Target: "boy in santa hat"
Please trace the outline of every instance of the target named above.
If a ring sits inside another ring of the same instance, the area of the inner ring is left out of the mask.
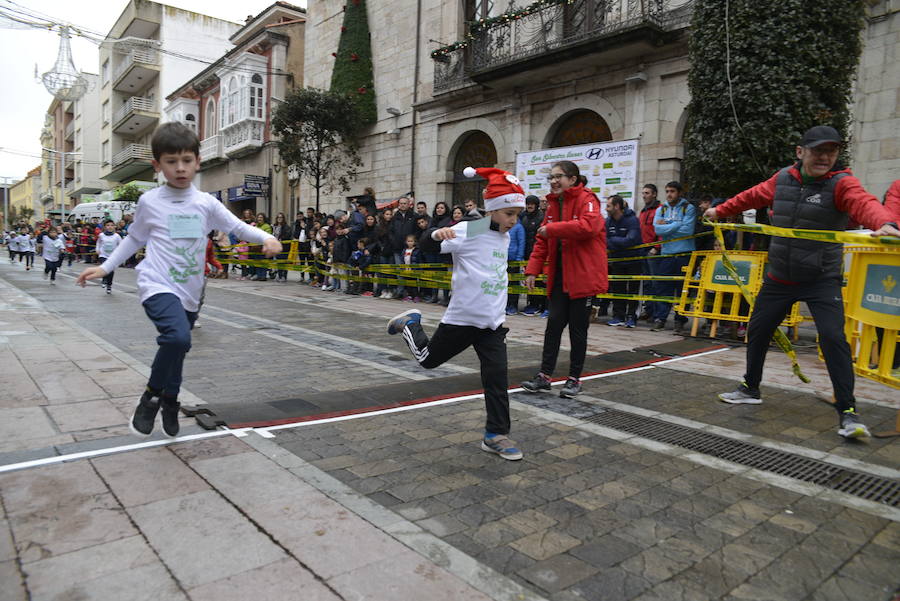
[[[472,345],[479,358],[487,417],[481,448],[508,460],[519,460],[524,455],[508,437],[510,429],[506,343],[505,338],[508,329],[504,327],[508,283],[507,268],[508,232],[517,223],[519,214],[525,206],[525,195],[516,177],[501,169],[467,167],[463,173],[468,177],[479,175],[489,181],[483,195],[489,225],[479,221],[477,217],[470,217],[450,227],[432,228],[423,233],[420,246],[432,245],[434,252],[453,255],[452,297],[437,329],[429,340],[421,325],[421,311],[414,309],[397,315],[388,322],[388,334],[401,333],[418,363],[428,369],[437,367]]]

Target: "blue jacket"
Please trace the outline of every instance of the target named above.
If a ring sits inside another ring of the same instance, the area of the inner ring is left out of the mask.
[[[525,244],[525,230],[521,222],[517,222],[509,231],[510,239],[508,250],[508,261],[520,261],[524,260]]]
[[[617,221],[611,217],[607,217],[606,222],[608,255],[611,258],[616,258],[641,256],[646,249],[622,250],[629,247],[639,245],[642,241],[639,221],[633,210],[626,206],[623,216]]]
[[[654,226],[656,233],[662,240],[662,254],[672,254],[686,252],[691,252],[695,250],[695,240],[691,239],[673,242],[666,241],[694,234],[694,225],[696,218],[696,209],[687,199],[681,198],[674,207],[667,202],[662,202],[656,212]]]

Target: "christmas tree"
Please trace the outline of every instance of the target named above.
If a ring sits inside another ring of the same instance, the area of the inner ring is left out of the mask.
[[[353,98],[364,123],[372,123],[377,120],[370,35],[365,0],[349,0],[344,8],[344,15],[338,49],[333,55],[335,59],[331,83],[331,90]]]

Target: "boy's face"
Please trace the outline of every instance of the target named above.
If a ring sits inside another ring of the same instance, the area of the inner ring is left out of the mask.
[[[407,248],[414,248],[415,246],[416,241],[414,236],[409,236],[406,238],[406,242]]]
[[[199,167],[199,158],[192,152],[183,150],[176,153],[162,153],[158,161],[153,159],[152,163],[154,168],[157,172],[162,172],[169,185],[175,188],[184,189],[189,187]]]
[[[106,232],[111,233],[115,232],[115,227],[113,223],[107,223],[104,228]]]
[[[492,221],[498,224],[500,233],[507,233],[517,222],[521,208],[509,207],[490,212]]]

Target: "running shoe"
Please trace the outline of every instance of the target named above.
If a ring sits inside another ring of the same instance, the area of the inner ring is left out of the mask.
[[[653,332],[666,330],[665,329],[665,322],[661,320],[654,320],[652,327],[649,330]]]
[[[517,309],[514,307],[510,306],[506,308],[505,313],[508,316],[517,315],[518,313]]]
[[[527,306],[523,311],[522,314],[530,317],[534,316],[539,312],[533,307]]]
[[[410,323],[420,323],[422,315],[420,311],[416,309],[411,309],[395,316],[389,321],[387,331],[389,335],[394,335],[402,331]]]
[[[570,377],[569,377],[565,383],[559,395],[562,398],[573,398],[582,392],[582,388],[580,380]]]
[[[870,433],[866,426],[859,421],[859,416],[854,409],[849,409],[842,412],[840,419],[840,426],[838,430],[839,435],[847,439],[852,439],[865,437],[869,437]]]
[[[738,388],[734,391],[726,393],[722,393],[718,395],[719,399],[726,403],[735,404],[761,404],[762,401],[759,389],[751,389],[743,381]]]
[[[551,390],[551,383],[548,377],[542,373],[538,372],[532,380],[521,382],[521,387],[528,392],[538,392],[542,390]]]
[[[609,319],[606,325],[611,326],[624,326],[626,322],[624,321],[626,320],[615,318]]]
[[[521,460],[523,456],[522,452],[516,447],[514,442],[506,436],[499,434],[486,433],[481,443],[482,450],[494,453],[507,460]]]
[[[625,325],[624,323],[625,328],[634,328],[636,327],[636,323],[635,318],[631,317],[627,319],[626,318]]]
[[[159,395],[147,388],[142,395],[129,423],[130,430],[136,435],[145,437],[151,435],[154,425],[155,419],[160,407]]]
[[[166,436],[173,438],[177,436],[179,432],[178,413],[179,415],[180,404],[177,400],[177,397],[172,397],[162,396],[160,401],[162,428]]]
[[[545,309],[540,315],[540,317],[544,319],[548,318],[550,314],[549,310],[547,310]]]

